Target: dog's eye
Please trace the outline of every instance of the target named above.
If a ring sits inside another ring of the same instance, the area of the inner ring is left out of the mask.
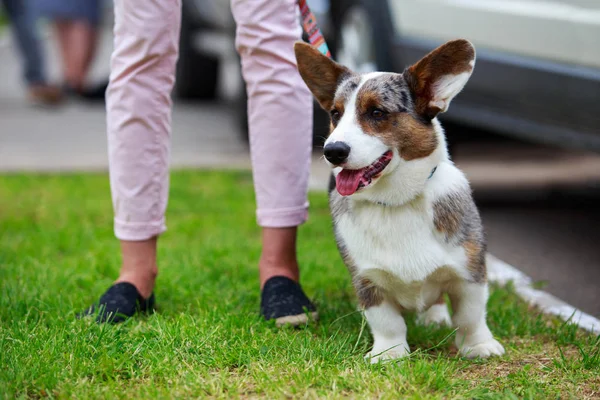
[[[340,116],[340,112],[339,111],[334,109],[330,111],[330,115],[332,119],[334,122],[339,120]]]
[[[384,118],[386,113],[383,111],[379,109],[376,108],[371,111],[371,117],[377,120],[383,119]]]

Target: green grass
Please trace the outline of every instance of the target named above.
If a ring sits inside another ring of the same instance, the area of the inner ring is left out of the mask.
[[[362,360],[372,341],[360,314],[355,311],[355,299],[348,275],[335,249],[325,194],[311,194],[311,220],[300,229],[299,252],[305,290],[318,304],[322,321],[302,329],[278,329],[258,317],[257,261],[260,249],[259,231],[255,223],[251,174],[246,172],[174,172],[168,214],[169,230],[161,240],[157,294],[159,312],[149,317],[135,319],[118,326],[100,326],[88,320],[75,320],[74,314],[92,302],[116,277],[119,265],[119,246],[112,233],[112,213],[107,175],[34,176],[30,175],[0,176],[0,398],[183,398],[196,397],[339,398],[597,398],[600,392],[600,338],[584,334],[572,326],[542,316],[519,301],[510,289],[493,288],[488,309],[490,328],[507,348],[507,356],[487,361],[469,361],[458,357],[452,344],[451,330],[419,327],[409,317],[409,343],[416,352],[408,359],[383,365],[369,365]]]

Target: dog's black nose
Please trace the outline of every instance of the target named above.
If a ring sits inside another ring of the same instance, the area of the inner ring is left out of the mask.
[[[324,154],[326,159],[331,163],[335,165],[339,165],[345,162],[349,156],[351,148],[346,143],[339,141],[327,144],[324,148]]]

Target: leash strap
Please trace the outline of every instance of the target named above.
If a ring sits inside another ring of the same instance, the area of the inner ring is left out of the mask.
[[[316,18],[310,9],[306,1],[307,0],[298,0],[298,3],[300,10],[302,18],[302,25],[304,30],[308,36],[309,43],[316,48],[323,54],[331,59],[331,54],[327,45],[324,37],[322,33],[317,24]]]

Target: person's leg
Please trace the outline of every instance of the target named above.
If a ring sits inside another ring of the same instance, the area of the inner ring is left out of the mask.
[[[248,93],[248,116],[253,174],[256,195],[258,224],[262,227],[263,248],[259,264],[261,289],[273,277],[285,277],[297,282],[299,278],[298,263],[296,257],[296,228],[306,220],[308,211],[307,193],[312,143],[312,97],[298,73],[293,48],[294,43],[301,38],[298,7],[296,0],[283,0],[279,1],[259,0],[252,1],[232,0],[232,9],[237,25],[236,45],[242,61],[242,70]]]
[[[151,290],[156,269],[156,237],[166,230],[165,213],[168,198],[169,176],[168,170],[171,127],[171,93],[174,84],[175,68],[178,55],[178,41],[181,17],[180,0],[156,0],[139,2],[128,0],[115,0],[114,50],[111,60],[110,83],[107,92],[107,121],[111,188],[115,217],[115,235],[122,242],[123,266],[120,279],[128,278],[133,281],[139,273],[146,282],[139,282],[139,290],[148,295]]]
[[[99,27],[86,22],[82,22],[75,28],[81,33],[74,40],[83,42],[82,44],[78,44],[75,41],[75,45],[83,47],[84,45],[86,49],[84,60],[83,58],[83,66],[86,76],[92,68],[93,64],[96,54],[98,46],[99,32]]]
[[[62,74],[66,84],[70,84],[71,76],[75,74],[71,71],[72,67],[73,69],[71,60],[69,59],[70,53],[69,48],[69,34],[71,21],[67,20],[56,20],[52,23],[55,33],[58,47],[60,52],[62,63]]]
[[[44,68],[45,64],[41,43],[39,38],[36,24],[37,20],[35,13],[29,1],[25,0],[1,0],[10,21],[17,48],[23,61],[23,79],[28,87],[29,91],[29,96],[31,100],[48,104],[53,104],[58,103],[61,99],[61,95],[58,89],[47,84],[45,72]]]
[[[275,276],[284,276],[298,282],[299,280],[299,272],[296,254],[296,247],[297,227],[292,227],[278,228],[262,227],[262,248],[261,257],[259,261],[259,276],[261,289],[263,288],[266,281]]]
[[[45,83],[46,81],[43,56],[36,25],[36,20],[35,16],[26,0],[1,0],[10,21],[16,43],[24,63],[24,74],[23,78],[28,84],[37,83]]]
[[[63,61],[63,75],[66,84],[75,91],[80,92],[84,89],[86,78],[94,56],[97,43],[97,28],[89,22],[85,20],[58,20],[54,22]]]
[[[104,100],[106,91],[108,84],[108,80],[103,80],[99,82],[86,82],[89,78],[89,74],[96,55],[96,51],[98,43],[99,29],[97,25],[83,21],[79,21],[74,28],[73,32],[74,34],[71,39],[72,47],[77,48],[85,49],[85,52],[82,52],[81,69],[82,82],[80,86],[81,88],[78,94],[82,97],[89,100]]]
[[[168,196],[169,180],[168,168],[171,130],[171,92],[174,85],[181,17],[180,0],[115,0],[114,50],[111,59],[110,83],[107,92],[107,128],[109,147],[109,170],[114,212],[114,228],[116,237],[120,240],[123,260],[120,275],[116,282],[132,284],[141,298],[146,299],[152,292],[157,271],[156,252],[157,237],[166,230],[165,217]]]

